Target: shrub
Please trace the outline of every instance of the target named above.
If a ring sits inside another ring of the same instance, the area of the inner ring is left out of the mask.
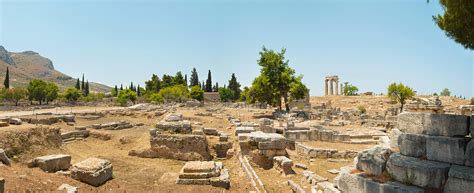
[[[357,107],[358,109],[361,114],[365,114],[367,111],[365,107],[361,105]]]
[[[183,102],[187,101],[188,98],[189,100],[189,92],[185,85],[174,85],[176,86],[167,87],[160,90],[159,93],[163,99],[164,102]]]
[[[198,86],[195,86],[191,87],[191,89],[190,94],[191,98],[195,99],[199,101],[202,101],[204,98],[204,91]]]
[[[72,102],[76,102],[81,96],[81,92],[75,88],[73,87],[68,88],[65,92],[64,97],[67,101]]]
[[[130,101],[134,104],[137,99],[137,93],[129,89],[126,89],[124,90],[119,91],[118,98],[117,96],[117,101],[121,106],[125,106],[126,105],[128,101]]]
[[[234,95],[234,93],[231,89],[227,88],[219,88],[219,92],[220,98],[222,102],[226,102],[231,101]]]
[[[154,94],[150,94],[147,99],[149,102],[156,103],[160,104],[164,102],[163,97],[158,93],[152,93]]]
[[[103,93],[90,93],[89,95],[80,97],[80,100],[84,102],[91,102],[98,101],[102,101],[105,96],[105,94]]]

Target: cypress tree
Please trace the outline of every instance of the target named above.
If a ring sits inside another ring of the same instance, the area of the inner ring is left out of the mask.
[[[84,74],[84,72],[82,78],[82,83],[81,88],[84,93],[85,87]]]
[[[140,86],[138,83],[137,88],[137,96],[141,96]]]
[[[10,85],[9,80],[9,69],[7,66],[6,74],[4,82],[4,87],[7,89],[9,89]]]
[[[80,81],[78,77],[77,80],[75,87],[78,91],[79,90],[81,89],[80,85]]]
[[[218,82],[216,82],[214,92],[218,92],[219,91],[219,87]]]
[[[206,81],[205,87],[205,91],[208,92],[212,92],[212,83],[211,72],[209,69],[208,73],[208,77]]]
[[[87,79],[87,83],[86,81],[84,91],[85,96],[88,96],[90,92],[89,87],[89,83]]]
[[[121,83],[120,90],[121,92],[123,89],[123,85]]]
[[[203,82],[202,80],[201,89],[205,91],[206,91],[205,86],[204,80]]]
[[[135,91],[135,89],[133,83],[134,82],[131,82],[130,87],[129,89],[133,91]]]
[[[118,96],[118,88],[116,84],[114,89],[115,93],[115,96]]]
[[[190,87],[195,86],[201,86],[200,83],[197,72],[195,68],[194,67],[191,73],[190,82]]]
[[[239,99],[241,91],[240,86],[241,86],[239,82],[238,83],[234,73],[232,73],[231,80],[230,78],[228,88],[234,92],[234,97],[233,95],[232,99],[235,100]]]
[[[185,86],[188,86],[187,74],[185,74]]]

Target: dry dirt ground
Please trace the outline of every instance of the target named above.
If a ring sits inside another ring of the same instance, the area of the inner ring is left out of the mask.
[[[164,159],[151,159],[128,156],[128,152],[133,149],[141,149],[149,147],[149,129],[164,116],[151,118],[144,116],[133,117],[125,116],[114,116],[108,115],[98,120],[88,120],[76,119],[77,126],[115,121],[126,120],[132,123],[144,123],[144,126],[121,130],[111,131],[100,131],[112,134],[112,139],[105,141],[91,137],[81,141],[74,141],[63,145],[59,148],[45,148],[35,149],[19,155],[13,158],[14,162],[11,167],[0,166],[0,176],[6,179],[5,191],[10,192],[34,192],[55,191],[61,184],[65,183],[78,187],[80,192],[248,192],[254,190],[241,167],[236,155],[223,161],[224,167],[229,169],[231,178],[231,188],[227,190],[210,186],[176,185],[175,181],[180,170],[185,163],[181,161]],[[28,168],[25,164],[29,159],[39,156],[58,153],[71,154],[73,164],[89,157],[97,157],[110,160],[113,165],[113,179],[102,186],[97,188],[75,180],[69,177],[53,173],[46,173],[37,168]],[[195,122],[202,122],[204,125],[193,125],[193,129],[199,129],[203,127],[211,127],[228,133],[237,153],[239,149],[237,139],[234,135],[235,129],[226,118],[227,114],[238,117],[243,121],[257,121],[251,116],[257,111],[270,114],[272,110],[239,109],[223,108],[223,111],[213,117],[195,116],[195,112],[204,111],[208,106],[196,109],[186,108],[178,108],[177,112],[183,113],[185,119]],[[392,105],[385,97],[375,97],[362,96],[358,97],[311,97],[311,103],[317,104],[331,100],[333,107],[340,107],[344,109],[356,108],[360,105],[365,105],[369,113],[377,112]],[[265,170],[253,165],[257,174],[262,180],[268,192],[291,192],[287,184],[290,179],[299,184],[309,192],[310,185],[303,180],[302,169],[294,168],[296,174],[285,176],[275,169]],[[290,158],[296,163],[301,163],[307,165],[309,169],[319,175],[331,180],[337,175],[327,172],[331,169],[338,169],[343,166],[352,164],[353,159],[339,160],[314,159],[310,160],[298,156],[295,151],[288,150]],[[350,144],[317,142],[307,142],[307,145],[324,148],[355,150],[361,150],[373,145]],[[467,104],[468,100],[446,99],[442,98],[443,102],[448,101],[448,106],[455,108],[458,105]],[[73,107],[71,111],[95,111],[97,107]],[[19,130],[33,126],[25,124],[21,126],[11,126],[0,130]],[[64,131],[75,129],[63,123],[57,123],[51,127],[59,127]],[[212,152],[212,145],[218,141],[218,137],[208,137],[209,146]],[[24,114],[26,112],[0,112],[0,116]],[[55,109],[51,109],[44,112],[55,111]],[[105,110],[105,107],[98,110]]]

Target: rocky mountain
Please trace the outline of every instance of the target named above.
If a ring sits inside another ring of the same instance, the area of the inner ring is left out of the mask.
[[[56,70],[51,60],[38,54],[38,53],[32,51],[16,52],[10,52],[0,45],[0,80],[3,84],[7,67],[9,68],[10,74],[10,84],[14,87],[25,87],[31,79],[39,79],[54,82],[62,89],[75,86],[77,80]],[[91,91],[102,92],[109,92],[111,88],[110,87],[99,83],[89,82]]]

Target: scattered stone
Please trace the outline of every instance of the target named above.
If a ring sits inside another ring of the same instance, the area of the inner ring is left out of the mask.
[[[90,185],[98,187],[103,184],[110,179],[112,179],[113,171],[112,163],[107,160],[96,158],[89,158],[73,165],[71,171],[71,176],[72,178],[86,183]]]
[[[403,133],[398,129],[395,129],[395,128],[391,130],[389,134],[390,142],[390,147],[393,148],[398,148],[399,146],[398,140],[399,136]]]
[[[60,191],[64,191],[65,189],[67,193],[76,193],[78,192],[78,188],[70,185],[68,184],[63,184],[56,190]]]
[[[56,172],[62,170],[67,170],[70,168],[71,164],[71,157],[70,155],[60,154],[57,154],[53,155],[49,155],[45,156],[37,157],[30,161],[28,164],[29,167],[38,167],[44,171],[47,172]]]
[[[299,168],[305,170],[309,169],[308,168],[306,165],[299,163],[298,163],[294,165],[296,166],[294,167]]]
[[[167,122],[175,122],[182,121],[183,119],[183,115],[179,113],[172,113],[174,114],[170,114],[163,119]]]
[[[239,134],[248,133],[254,132],[256,130],[252,127],[237,127],[235,131],[235,135],[238,136]]]
[[[227,142],[229,137],[226,133],[221,133],[219,137],[219,142]]]
[[[0,121],[0,127],[8,127],[9,125],[9,123],[7,122]]]
[[[474,169],[473,167],[469,167],[454,165],[453,164],[449,171],[449,177],[447,181],[446,185],[443,191],[449,193],[454,192],[452,193],[459,192],[471,192],[473,191],[474,183]]]
[[[340,171],[336,169],[332,169],[327,171],[330,173],[333,174],[339,174]]]
[[[273,157],[274,164],[278,170],[282,171],[285,175],[294,174],[296,174],[295,173],[292,168],[293,164],[293,161],[290,159],[284,156],[277,156]]]
[[[75,130],[85,130],[88,128],[85,126],[77,126],[76,125]]]
[[[466,148],[466,153],[465,155],[466,161],[465,165],[467,166],[474,167],[474,140],[471,139]],[[470,134],[473,135],[473,133]]]
[[[91,137],[106,141],[110,140],[112,137],[113,136],[109,133],[98,131],[90,131],[89,134]]]
[[[0,162],[6,165],[10,166],[11,164],[11,162],[9,158],[8,158],[4,149],[0,149]]]
[[[18,118],[9,118],[9,124],[14,125],[21,125],[22,124],[22,120]]]
[[[216,187],[220,187],[228,189],[230,186],[230,177],[227,169],[223,169],[222,162],[206,161],[203,162],[199,161],[190,161],[185,164],[182,169],[176,182],[177,184],[192,185],[211,185]]]
[[[218,131],[214,128],[204,128],[202,129],[205,135],[209,135],[216,136],[218,135]]]
[[[297,184],[293,181],[292,180],[288,180],[288,185],[290,188],[295,193],[305,193],[304,189],[302,188]]]
[[[325,193],[341,193],[341,191],[336,188],[333,183],[327,182],[320,182],[322,183],[318,183],[316,187],[316,190],[321,191]]]

